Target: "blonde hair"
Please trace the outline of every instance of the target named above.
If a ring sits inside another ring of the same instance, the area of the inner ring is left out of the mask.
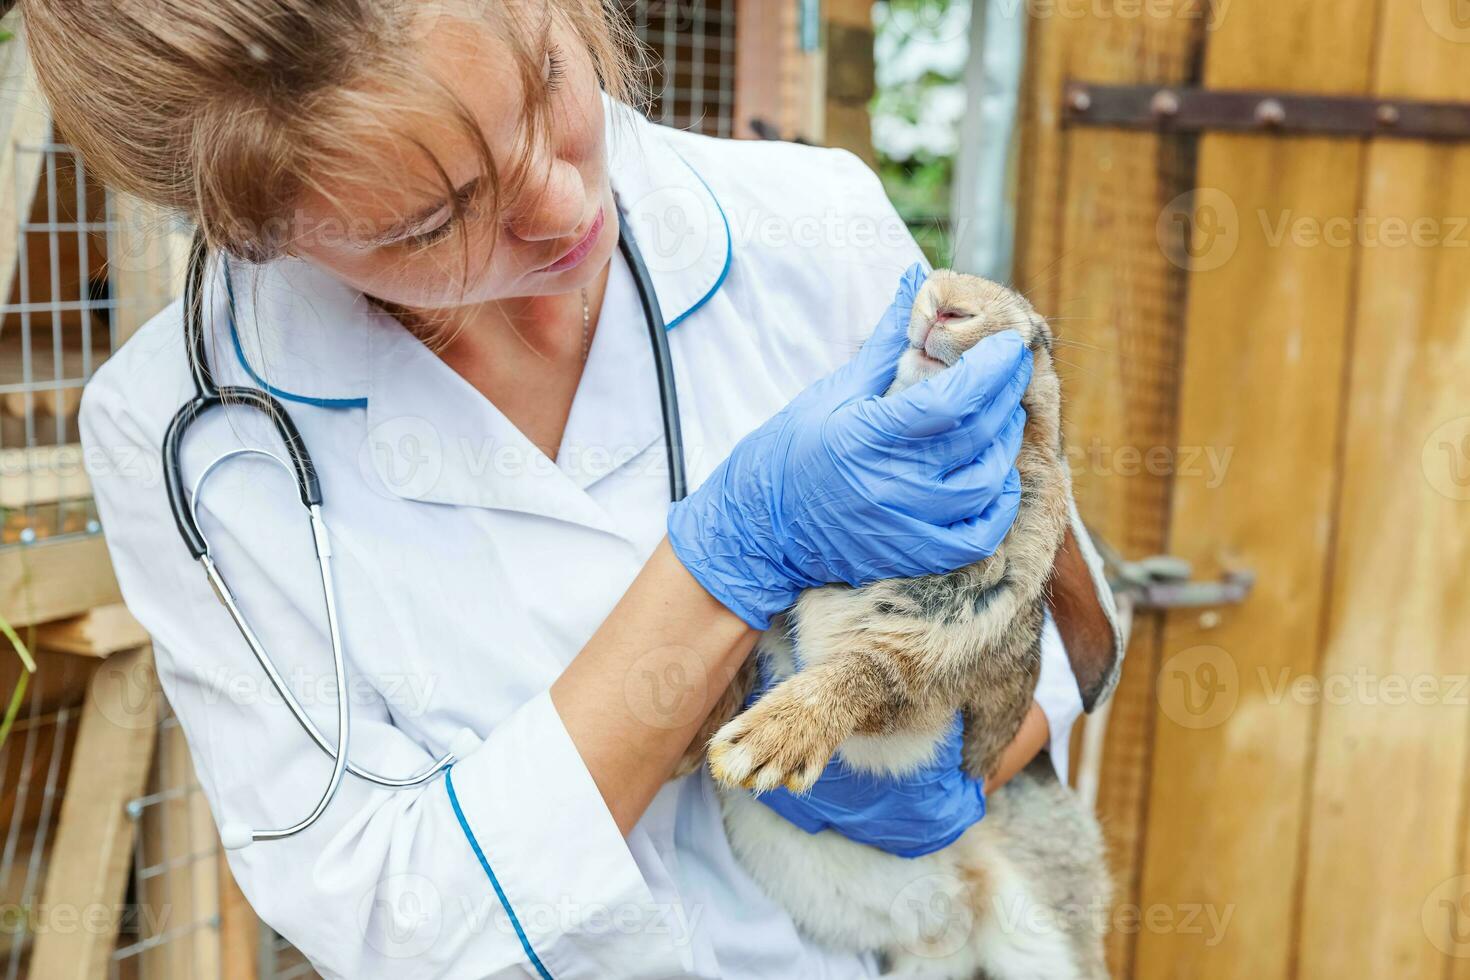
[[[203,0],[20,0],[29,48],[58,128],[106,184],[193,219],[210,245],[252,262],[279,256],[289,240],[292,212],[307,190],[321,190],[316,177],[334,172],[389,120],[415,114],[460,125],[483,162],[482,191],[493,205],[514,195],[527,175],[526,163],[548,130],[548,100],[531,96],[524,101],[523,157],[497,165],[471,112],[416,59],[415,42],[435,16],[493,22],[509,48],[527,94],[543,90],[544,35],[554,21],[566,25],[584,43],[605,92],[634,104],[639,48],[624,20],[595,0]],[[431,150],[420,145],[443,184],[442,192],[456,212],[464,208]]]

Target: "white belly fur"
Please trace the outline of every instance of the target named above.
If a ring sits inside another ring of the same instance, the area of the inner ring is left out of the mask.
[[[1021,875],[1000,849],[1005,831],[986,819],[948,848],[916,859],[901,858],[851,841],[830,830],[809,835],[743,791],[721,791],[725,822],[734,853],[772,898],[789,911],[805,934],[836,949],[884,951],[890,976],[930,980],[970,980],[978,975],[1019,980],[1069,980],[1080,975],[1066,935],[1033,914],[1037,906]]]

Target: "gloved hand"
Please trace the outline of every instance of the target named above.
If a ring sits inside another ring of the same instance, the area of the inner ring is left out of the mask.
[[[894,378],[897,359],[908,344],[907,329],[913,300],[927,274],[916,264],[903,276],[893,302],[869,340],[853,360],[805,390],[783,410],[744,439],[696,491],[671,509],[667,534],[675,553],[704,588],[752,627],[763,629],[806,588],[838,582],[855,586],[881,579],[948,572],[992,555],[1011,526],[1019,506],[1020,486],[1015,464],[1026,418],[1019,401],[1031,378],[1031,355],[1014,331],[993,334],[965,353],[952,367],[890,397],[881,397]]]
[[[903,778],[886,778],[850,769],[836,756],[807,794],[797,795],[783,788],[757,794],[755,798],[809,834],[831,829],[849,839],[910,859],[928,854],[949,845],[986,815],[986,804],[981,780],[972,779],[961,770],[962,724],[959,714],[932,762]]]

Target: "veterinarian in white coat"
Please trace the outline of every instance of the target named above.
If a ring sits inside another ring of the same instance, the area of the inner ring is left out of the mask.
[[[351,758],[384,773],[412,773],[440,754],[468,727],[480,743],[445,779],[395,793],[349,777],[324,817],[304,834],[231,852],[231,868],[255,908],[330,977],[768,978],[867,977],[877,972],[870,958],[827,951],[805,940],[730,854],[712,781],[704,771],[664,784],[633,825],[621,829],[550,692],[637,579],[664,536],[669,506],[663,430],[644,318],[627,264],[611,251],[589,346],[554,460],[453,365],[362,292],[303,258],[231,264],[234,312],[216,270],[205,292],[210,360],[220,384],[265,385],[285,403],[313,454],[325,493],[354,718]],[[700,484],[746,435],[859,350],[919,252],[871,172],[850,153],[787,144],[719,141],[616,118],[623,111],[607,101],[608,177],[649,265],[671,346],[692,487]],[[318,794],[331,765],[291,721],[178,538],[164,493],[158,448],[171,415],[191,394],[178,303],[155,318],[107,362],[86,390],[81,426],[102,519],[126,601],[153,636],[162,685],[186,732],[200,780],[217,819],[275,826],[295,820]],[[200,509],[205,532],[255,628],[319,727],[334,731],[334,689],[311,539],[287,474],[244,458],[220,471]],[[650,727],[680,728],[726,679],[673,670],[656,650],[603,698],[632,705]],[[1037,700],[1049,729],[1052,762],[1065,777],[1067,735],[1084,699],[1055,626],[1047,627]],[[183,451],[186,476],[232,447],[274,444],[259,413],[225,410],[200,423]],[[1117,653],[1111,631],[1078,674],[1090,702],[1110,687]],[[1107,606],[1087,581],[1086,605]],[[1076,554],[1091,556],[1079,526]]]

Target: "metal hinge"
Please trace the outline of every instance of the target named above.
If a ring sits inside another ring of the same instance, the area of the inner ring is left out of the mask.
[[[1187,560],[1167,555],[1154,556],[1134,561],[1127,560],[1097,535],[1092,535],[1093,542],[1103,560],[1109,583],[1116,596],[1128,599],[1134,610],[1149,610],[1203,608],[1241,604],[1249,595],[1255,582],[1255,574],[1248,570],[1228,570],[1216,581],[1196,581],[1191,579],[1192,567]]]
[[[1228,90],[1152,85],[1098,85],[1073,80],[1066,83],[1063,96],[1063,123],[1067,125],[1109,127],[1176,132],[1200,132],[1213,131],[1326,135],[1352,137],[1388,137],[1448,141],[1470,140],[1470,102],[1435,102],[1407,99],[1322,95],[1273,91]]]

